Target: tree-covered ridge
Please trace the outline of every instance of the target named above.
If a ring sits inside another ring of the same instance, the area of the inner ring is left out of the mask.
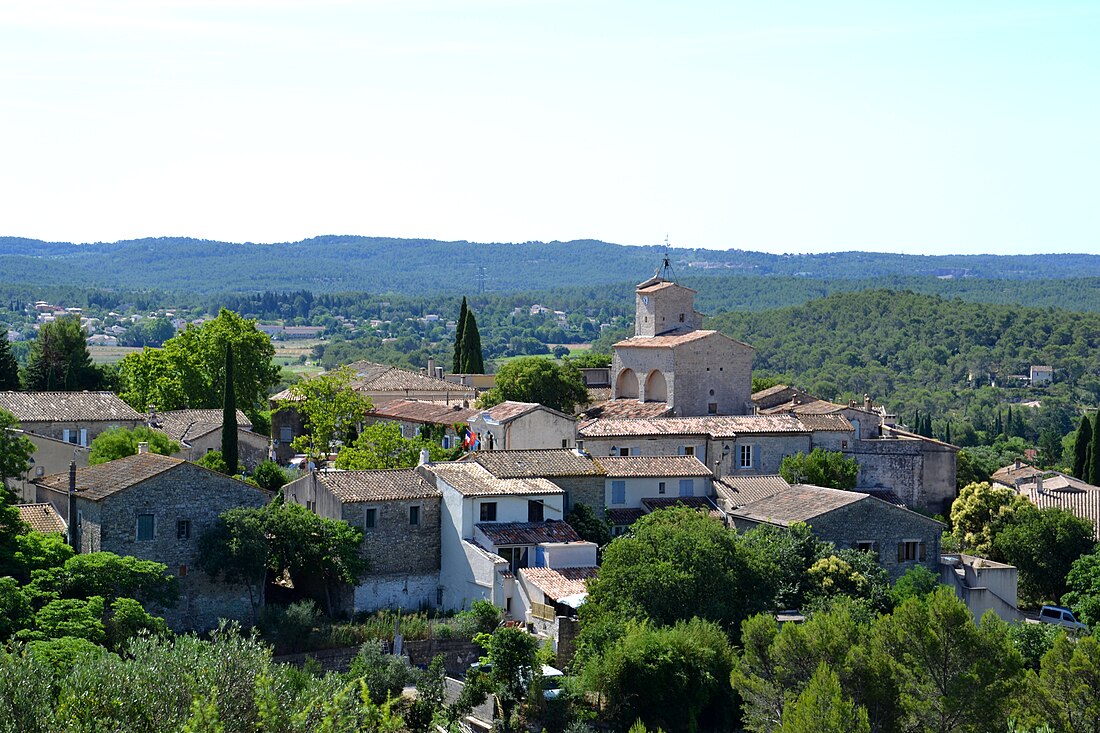
[[[755,347],[754,370],[780,376],[824,398],[846,400],[868,394],[898,411],[906,421],[916,409],[940,417],[952,410],[966,416],[978,430],[991,429],[1000,403],[1039,400],[1046,406],[1095,404],[1100,397],[1100,315],[1016,306],[978,304],[912,293],[884,291],[837,294],[799,306],[758,313],[732,312],[711,318],[707,324]],[[1054,366],[1054,384],[1040,389],[1023,389],[1017,375],[1027,375],[1030,364]],[[1073,425],[1059,425],[1064,435]],[[954,433],[958,438],[966,428],[962,425]],[[1016,421],[1026,408],[1017,408]]]
[[[323,236],[296,242],[269,244],[238,244],[183,238],[162,238],[79,245],[0,237],[0,269],[7,283],[31,282],[44,285],[82,282],[101,287],[153,288],[205,292],[306,289],[317,292],[358,290],[406,292],[458,292],[474,290],[483,268],[486,284],[493,291],[527,290],[564,285],[587,285],[642,280],[652,274],[664,251],[660,246],[634,247],[589,240],[564,242],[480,243],[353,236]],[[1016,280],[1100,276],[1100,256],[1071,254],[1006,256],[984,255],[926,256],[860,252],[796,255],[777,255],[750,251],[674,248],[669,252],[679,276],[764,275],[836,279],[906,276],[992,278]]]

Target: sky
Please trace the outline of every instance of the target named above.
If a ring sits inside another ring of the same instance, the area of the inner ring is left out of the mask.
[[[950,0],[841,2],[669,2],[572,0],[308,0],[12,0],[0,4],[0,234],[74,243],[175,235],[235,242],[281,242],[332,234],[501,242],[595,239],[617,243],[789,252],[864,250],[923,254],[1100,252],[1100,2]]]

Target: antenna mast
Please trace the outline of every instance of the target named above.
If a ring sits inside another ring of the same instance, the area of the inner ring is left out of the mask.
[[[675,281],[675,274],[671,264],[669,252],[670,248],[668,235],[666,233],[665,242],[665,251],[663,257],[662,265],[659,274],[664,280]]]

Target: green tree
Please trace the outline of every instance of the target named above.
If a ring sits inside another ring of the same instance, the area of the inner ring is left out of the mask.
[[[805,688],[796,699],[784,707],[781,724],[775,733],[871,733],[866,709],[857,706],[843,695],[839,679],[826,663],[822,662]]]
[[[1002,527],[995,536],[993,546],[996,556],[1018,568],[1021,596],[1035,602],[1059,599],[1066,591],[1065,580],[1074,561],[1094,548],[1093,524],[1061,508],[1039,509],[1028,505],[1015,513],[1013,520]]]
[[[104,611],[104,598],[100,596],[93,596],[86,599],[77,599],[69,598],[50,601],[35,614],[35,628],[43,638],[54,638],[71,637],[82,638],[97,644],[103,643],[106,637],[106,633],[102,618]]]
[[[63,566],[75,553],[61,533],[52,533],[44,534],[34,530],[13,536],[12,543],[11,562],[7,569],[13,577],[25,583],[29,582],[35,570],[46,570],[50,568]]]
[[[769,576],[767,562],[746,546],[735,533],[728,530],[716,519],[690,508],[680,507],[652,512],[637,521],[629,534],[616,539],[605,548],[600,574],[589,583],[589,597],[581,609],[582,621],[593,621],[605,616],[622,621],[630,619],[647,620],[660,625],[669,625],[695,616],[718,623],[728,634],[735,632],[744,618],[772,606],[775,593],[774,579]]]
[[[859,466],[855,459],[845,457],[840,451],[828,451],[815,447],[809,454],[800,453],[786,456],[781,461],[780,474],[787,482],[793,484],[810,484],[830,488],[850,490],[855,487]]]
[[[121,651],[133,639],[142,634],[165,636],[169,633],[164,619],[149,614],[138,601],[131,598],[117,598],[111,603],[108,615],[104,624],[107,647],[115,651]]]
[[[74,391],[99,389],[101,385],[101,374],[93,364],[87,346],[87,334],[77,317],[65,317],[42,325],[37,338],[31,345],[27,363],[26,378],[26,389],[38,391]]]
[[[252,475],[248,480],[260,488],[272,492],[276,492],[291,480],[286,471],[279,466],[276,462],[270,460],[266,460],[258,464]]]
[[[481,340],[473,310],[468,310],[463,324],[462,341],[462,361],[463,373],[474,374],[481,374],[485,372]]]
[[[536,662],[538,641],[523,629],[512,627],[503,627],[490,634],[479,634],[473,639],[487,651],[482,661],[490,667],[488,677],[501,708],[501,720],[505,726],[505,730],[509,730],[513,711],[518,703],[525,699]]]
[[[7,491],[3,491],[6,487],[6,479],[19,477],[25,475],[30,469],[30,459],[35,450],[34,444],[19,429],[19,425],[13,414],[0,408],[0,494],[0,504],[8,501]]]
[[[390,422],[384,422],[365,426],[353,444],[342,446],[336,460],[336,468],[344,470],[369,470],[412,467],[418,465],[421,449],[427,449],[432,460],[442,460],[445,456],[445,452],[439,443],[418,437],[409,439],[402,436],[399,424]]]
[[[1073,476],[1087,482],[1091,475],[1090,459],[1092,442],[1092,424],[1087,415],[1082,416],[1075,438],[1073,450]]]
[[[19,631],[29,627],[33,624],[34,620],[31,603],[15,578],[8,576],[0,576],[0,641],[5,641]]]
[[[99,434],[91,443],[89,457],[89,465],[97,465],[138,453],[138,443],[147,442],[150,452],[162,455],[172,455],[180,451],[180,445],[163,433],[144,426],[139,426],[132,429],[118,427],[109,429]]]
[[[193,463],[225,475],[231,475],[229,468],[224,459],[220,451],[209,450]]]
[[[463,333],[468,309],[466,297],[463,296],[456,327],[455,344],[452,365],[452,373],[463,373]]]
[[[1072,563],[1070,570],[1066,577],[1067,592],[1062,596],[1062,603],[1073,609],[1079,619],[1091,627],[1096,629],[1100,623],[1100,547],[1091,553],[1080,557]]]
[[[174,605],[178,597],[178,578],[167,573],[165,565],[154,561],[137,559],[131,556],[119,556],[109,552],[92,552],[73,555],[61,566],[34,571],[27,591],[35,598],[85,599],[97,596],[109,603],[120,597],[135,599],[144,605],[153,604],[166,608]]]
[[[18,363],[12,351],[11,346],[7,338],[6,333],[0,336],[0,391],[12,391],[20,389],[19,370]]]
[[[212,579],[219,579],[228,584],[244,586],[249,595],[252,625],[256,623],[260,607],[263,603],[265,585],[271,552],[266,526],[267,513],[253,509],[237,508],[222,513],[215,524],[204,532],[199,539],[199,567]]]
[[[303,418],[307,432],[293,439],[292,445],[296,451],[307,454],[317,461],[328,455],[335,443],[347,444],[354,430],[372,406],[370,399],[357,392],[352,385],[354,374],[351,369],[345,367],[328,373],[300,381],[290,387],[291,399],[281,405],[279,409],[296,409]]]
[[[580,537],[586,541],[592,542],[602,548],[612,540],[610,520],[598,517],[589,505],[582,503],[576,503],[565,518],[566,522],[575,530]]]
[[[1055,640],[1052,647],[1042,658],[1040,669],[1038,691],[1047,703],[1045,720],[1055,726],[1055,730],[1066,733],[1100,733],[1100,644],[1094,636],[1087,636],[1074,641],[1061,633]]]
[[[1091,448],[1089,456],[1089,474],[1088,483],[1095,486],[1100,485],[1100,410],[1098,410],[1092,426],[1092,439]]]
[[[1003,486],[993,486],[986,481],[964,486],[951,506],[951,522],[954,534],[966,549],[980,555],[988,557],[993,548],[994,537],[1001,525],[1011,520],[1016,512],[1031,505],[1026,498]]]
[[[911,597],[924,597],[935,591],[940,586],[939,577],[922,565],[917,565],[904,573],[895,583],[890,592],[891,601],[893,605],[899,605]]]
[[[762,524],[745,533],[742,538],[745,545],[772,565],[768,575],[773,578],[777,588],[775,602],[776,607],[782,609],[797,609],[803,606],[809,586],[808,570],[825,553],[832,550],[831,546],[818,540],[806,523],[796,523],[786,527]]]
[[[234,476],[238,471],[238,445],[234,372],[232,344],[227,342],[225,353],[225,369],[223,403],[223,417],[221,441],[222,455],[228,469],[227,473]]]
[[[560,363],[546,357],[520,357],[507,362],[497,373],[495,386],[480,397],[477,403],[479,407],[486,408],[505,401],[535,402],[571,415],[576,406],[587,404],[589,400],[587,389],[579,370],[570,364]]]

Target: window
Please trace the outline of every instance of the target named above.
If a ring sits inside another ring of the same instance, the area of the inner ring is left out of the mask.
[[[841,442],[841,449],[844,450],[848,449],[848,441],[845,440]]]
[[[695,446],[684,446],[684,455],[689,456],[695,456]]]
[[[154,539],[155,525],[155,519],[153,514],[137,514],[136,540],[141,541],[150,541]]]
[[[751,469],[753,466],[753,446],[749,445],[741,445],[739,448],[739,468],[744,469]]]
[[[679,315],[679,322],[683,323],[684,321],[685,323],[685,314],[681,313]]]
[[[693,479],[681,479],[679,482],[679,495],[682,497],[689,497],[694,495],[694,483]]]
[[[364,509],[364,529],[374,529],[377,525],[377,515],[378,511],[376,507],[369,507]]]
[[[485,522],[495,522],[497,517],[497,502],[482,502],[480,506],[480,521]]]
[[[419,505],[409,506],[409,526],[420,526],[420,512],[421,508]]]
[[[907,540],[898,543],[898,562],[910,562],[925,559],[925,547],[923,543],[913,540]]]
[[[188,566],[185,564],[183,564],[178,566],[178,574],[177,572],[178,577],[186,577],[188,573]]]
[[[565,449],[568,448],[568,439],[562,439],[561,442],[561,448]]]
[[[611,503],[614,505],[618,505],[625,504],[625,496],[626,482],[623,480],[612,480],[612,496]]]
[[[718,411],[718,407],[717,403],[708,403],[707,410],[709,415],[716,415]]]
[[[544,518],[544,506],[541,500],[528,500],[528,522],[542,522]]]
[[[855,548],[857,551],[871,553],[877,557],[876,543],[871,540],[862,540],[855,543]]]
[[[528,547],[505,547],[497,549],[497,554],[509,561],[509,568],[514,574],[519,569],[528,567]]]
[[[280,426],[280,442],[285,443],[290,443],[293,439],[293,434],[291,426]]]
[[[177,520],[177,539],[185,540],[190,538],[191,534],[191,524],[190,520]]]
[[[305,506],[308,510],[312,512],[316,512],[316,500],[306,500]]]
[[[666,482],[662,481],[658,483],[658,493],[663,496],[666,492]]]
[[[619,448],[619,456],[626,457],[631,455],[630,450],[632,449],[628,448]]]
[[[88,446],[88,440],[87,429],[79,429],[79,445],[84,446]]]

